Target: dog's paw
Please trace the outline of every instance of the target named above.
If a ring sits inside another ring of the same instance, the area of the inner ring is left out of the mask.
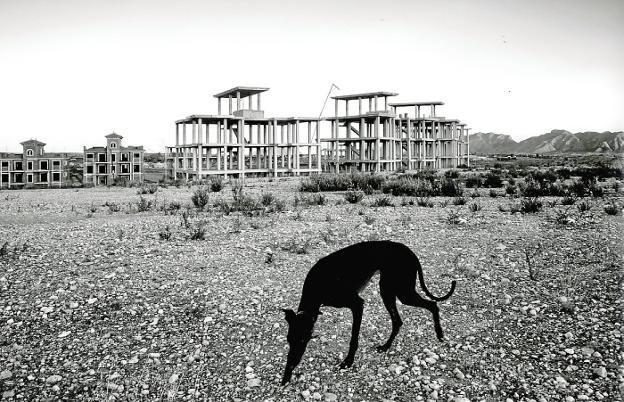
[[[384,353],[388,351],[390,347],[389,345],[378,345],[380,346],[376,346],[376,350],[381,353]]]
[[[353,362],[353,359],[347,358],[342,362],[340,363],[339,368],[342,369],[346,369],[352,366]]]

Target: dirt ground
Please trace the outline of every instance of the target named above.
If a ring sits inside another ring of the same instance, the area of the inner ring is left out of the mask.
[[[6,400],[158,400],[273,401],[313,400],[339,401],[620,400],[624,388],[622,248],[623,217],[607,215],[602,207],[619,194],[588,200],[592,207],[587,211],[561,205],[556,197],[544,197],[544,209],[532,215],[500,211],[515,201],[506,197],[489,198],[487,191],[458,207],[450,199],[432,198],[433,208],[410,205],[416,199],[392,197],[393,207],[371,207],[376,195],[366,196],[360,204],[345,203],[343,193],[326,193],[326,205],[295,204],[299,182],[294,179],[248,179],[244,193],[258,197],[267,191],[286,202],[286,210],[248,216],[237,213],[226,215],[213,208],[182,217],[195,187],[170,187],[142,197],[154,203],[149,211],[139,212],[137,188],[0,191],[0,381],[0,393]],[[358,352],[352,369],[337,370],[348,348],[352,314],[348,310],[324,308],[315,331],[319,337],[311,341],[290,385],[279,386],[287,352],[286,325],[281,308],[297,308],[304,276],[317,259],[350,244],[371,239],[386,239],[405,243],[419,256],[427,285],[435,295],[445,294],[453,278],[458,281],[454,296],[439,304],[446,342],[437,341],[428,311],[399,305],[404,324],[390,352],[381,355],[374,348],[388,337],[391,323],[379,296],[375,279],[362,295],[366,302]],[[210,194],[210,203],[232,197],[229,184],[219,193]],[[201,226],[206,230],[203,241],[188,238]],[[167,213],[162,207],[178,201],[183,208]],[[557,220],[557,211],[567,213],[567,221]]]

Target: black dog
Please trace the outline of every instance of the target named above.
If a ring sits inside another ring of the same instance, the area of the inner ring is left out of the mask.
[[[299,363],[312,336],[314,325],[320,312],[320,306],[346,307],[351,309],[353,317],[352,332],[348,354],[339,368],[351,367],[358,344],[358,339],[363,311],[363,299],[358,295],[368,284],[375,273],[380,271],[380,294],[392,320],[392,331],[386,343],[376,348],[383,353],[390,348],[402,324],[396,305],[397,298],[404,304],[428,309],[433,315],[434,325],[438,339],[443,340],[443,332],[440,324],[439,311],[436,301],[442,301],[450,297],[454,291],[457,282],[452,282],[450,291],[443,297],[436,297],[431,294],[424,283],[422,268],[416,255],[406,246],[400,243],[385,241],[372,241],[355,244],[335,252],[319,260],[310,270],[304,282],[301,298],[297,313],[292,310],[283,309],[289,326],[287,338],[290,347],[282,382],[282,386],[290,381],[294,369]],[[417,275],[423,292],[433,301],[424,299],[416,293],[415,287]]]

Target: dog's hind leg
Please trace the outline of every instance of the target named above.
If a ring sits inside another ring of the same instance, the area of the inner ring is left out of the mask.
[[[414,289],[412,289],[401,293],[398,296],[399,300],[404,304],[416,307],[420,307],[424,308],[428,310],[432,313],[434,324],[434,328],[438,339],[443,341],[443,331],[440,323],[439,310],[436,302],[424,299],[419,295],[418,295]]]
[[[355,354],[358,348],[359,335],[363,312],[363,306],[364,302],[362,298],[357,295],[353,300],[349,302],[347,306],[351,309],[353,318],[351,339],[350,340],[349,350],[347,355],[343,362],[340,364],[340,368],[342,369],[350,367],[353,363]]]
[[[377,347],[377,350],[381,352],[385,352],[389,350],[402,325],[402,321],[396,306],[396,294],[392,286],[380,279],[380,294],[384,304],[390,316],[392,324],[392,328],[391,333],[386,343]]]

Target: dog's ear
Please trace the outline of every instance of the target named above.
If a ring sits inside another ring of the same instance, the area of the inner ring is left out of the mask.
[[[282,310],[285,314],[285,318],[288,323],[289,323],[293,320],[296,315],[294,311],[291,309],[282,309]]]

